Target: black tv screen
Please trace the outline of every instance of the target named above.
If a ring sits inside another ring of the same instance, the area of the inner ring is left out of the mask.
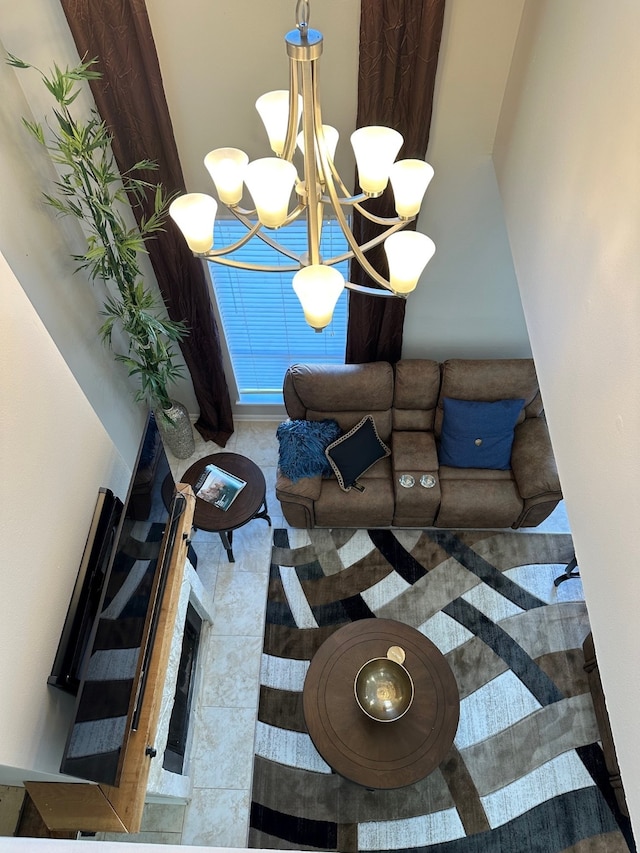
[[[170,513],[162,499],[161,488],[165,478],[171,477],[169,465],[154,419],[151,414],[139,451],[132,479],[111,553],[101,597],[81,673],[74,720],[69,734],[60,768],[62,773],[99,783],[117,786],[125,746],[132,727],[143,684],[145,657],[148,652],[148,639],[163,587],[161,573],[166,546],[165,535]]]

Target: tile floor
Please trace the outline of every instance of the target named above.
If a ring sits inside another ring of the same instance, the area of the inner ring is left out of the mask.
[[[252,776],[252,761],[259,692],[259,673],[270,560],[271,530],[264,520],[256,520],[234,532],[233,549],[236,562],[230,564],[217,534],[197,532],[193,541],[198,557],[198,574],[211,594],[211,623],[202,635],[200,656],[202,681],[192,719],[193,735],[189,769],[193,784],[192,795],[187,803],[152,802],[147,804],[141,832],[137,835],[100,834],[96,839],[223,847],[245,847],[247,843]],[[278,449],[275,434],[278,420],[270,421],[237,421],[235,432],[224,449],[203,440],[196,434],[196,448],[193,456],[185,460],[169,458],[175,481],[197,458],[224,450],[243,454],[254,460],[264,472],[267,485],[267,501],[273,527],[287,527],[274,494]],[[536,530],[540,532],[569,532],[564,505],[560,504],[555,513]]]

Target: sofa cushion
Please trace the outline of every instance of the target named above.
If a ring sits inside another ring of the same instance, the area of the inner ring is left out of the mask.
[[[341,528],[347,526],[355,528],[388,527],[392,524],[394,508],[394,494],[392,478],[369,480],[368,476],[364,481],[368,488],[362,493],[354,489],[344,493],[335,477],[322,481],[322,493],[314,506],[316,526]],[[388,460],[384,459],[377,463],[371,470],[376,469]]]
[[[434,429],[437,438],[440,434],[443,415],[443,398],[447,397],[463,400],[479,400],[491,402],[506,399],[525,398],[525,405],[519,417],[519,423],[526,418],[539,416],[542,412],[542,403],[533,359],[450,359],[442,362],[442,376],[440,396],[435,416]]]
[[[377,433],[381,440],[386,443],[390,442],[392,431],[392,413],[391,409],[380,411],[374,411],[364,407],[358,410],[339,411],[331,410],[319,411],[311,409],[307,411],[307,418],[313,420],[333,419],[337,422],[343,434],[348,432],[359,424],[363,417],[363,413],[367,412],[373,419]]]
[[[307,420],[287,420],[278,426],[276,434],[279,444],[279,467],[283,474],[293,482],[305,477],[318,475],[331,476],[332,470],[324,451],[330,443],[340,436],[342,430],[334,420],[311,421]]]
[[[412,430],[417,431],[433,430],[436,406],[438,401],[440,385],[440,364],[436,361],[425,359],[403,359],[395,364],[395,374],[393,410],[393,429],[404,431]]]
[[[390,411],[393,403],[393,368],[388,362],[374,362],[365,364],[325,365],[295,364],[288,368],[284,378],[283,392],[286,411],[291,418],[319,419],[309,412],[335,413],[351,411],[356,405],[360,413]]]
[[[482,529],[511,527],[520,516],[523,504],[513,477],[507,472],[488,471],[485,478],[466,478],[462,476],[458,479],[445,477],[441,468],[440,484],[441,490],[441,502],[435,524],[436,528],[475,528]]]
[[[328,446],[325,451],[326,456],[336,476],[340,488],[344,491],[348,491],[355,486],[360,492],[365,488],[356,483],[359,477],[380,459],[390,455],[390,450],[378,436],[374,420],[371,415],[367,415],[355,426],[351,430]]]
[[[524,399],[508,399],[491,402],[459,400],[445,397],[443,401],[444,414],[440,442],[439,460],[441,465],[462,468],[473,468],[505,470],[509,469],[515,426],[524,404]]]

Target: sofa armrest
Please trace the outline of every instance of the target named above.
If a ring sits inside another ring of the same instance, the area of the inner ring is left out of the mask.
[[[394,431],[392,435],[392,453],[391,457],[394,483],[395,505],[394,526],[415,527],[431,526],[434,522],[440,502],[441,495],[438,471],[438,460],[434,435],[429,431]],[[409,487],[401,486],[400,477],[404,474],[412,475],[415,483]],[[426,486],[421,483],[421,476],[432,474],[431,485]]]
[[[278,470],[275,490],[277,498],[280,502],[285,519],[292,527],[301,528],[313,528],[315,524],[315,501],[319,499],[322,489],[322,477],[318,475],[301,479],[293,482]]]
[[[313,501],[320,497],[322,486],[322,477],[319,475],[301,478],[294,483],[278,469],[276,483],[276,494],[293,499],[300,498],[309,499]]]
[[[413,432],[395,430],[392,435],[392,454],[391,458],[394,471],[394,475],[405,472],[426,472],[437,473],[439,465],[434,434],[430,431]]]
[[[511,458],[511,467],[521,496],[525,501],[543,496],[562,497],[559,478],[546,422],[543,417],[528,418],[516,427]]]

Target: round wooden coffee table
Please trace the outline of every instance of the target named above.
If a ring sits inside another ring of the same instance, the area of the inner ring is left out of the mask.
[[[193,526],[204,531],[219,533],[230,563],[235,561],[232,548],[232,535],[234,530],[257,518],[264,519],[271,526],[266,499],[266,486],[263,473],[253,461],[239,454],[228,452],[224,452],[203,457],[188,468],[179,479],[194,488],[207,464],[212,464],[247,482],[245,486],[225,512],[206,501],[196,498],[193,522]],[[163,485],[163,497],[166,503],[165,491],[173,489],[170,477]]]
[[[306,725],[315,747],[326,762],[339,774],[370,789],[390,789],[410,785],[430,774],[442,761],[451,747],[459,721],[459,693],[455,678],[445,658],[435,645],[417,630],[394,620],[378,619],[362,619],[340,628],[325,641],[312,659],[303,688],[303,708]],[[393,722],[378,722],[367,717],[356,704],[353,681],[361,666],[370,659],[385,656],[391,645],[400,645],[406,653],[404,665],[413,678],[415,690],[414,701],[405,715]]]

